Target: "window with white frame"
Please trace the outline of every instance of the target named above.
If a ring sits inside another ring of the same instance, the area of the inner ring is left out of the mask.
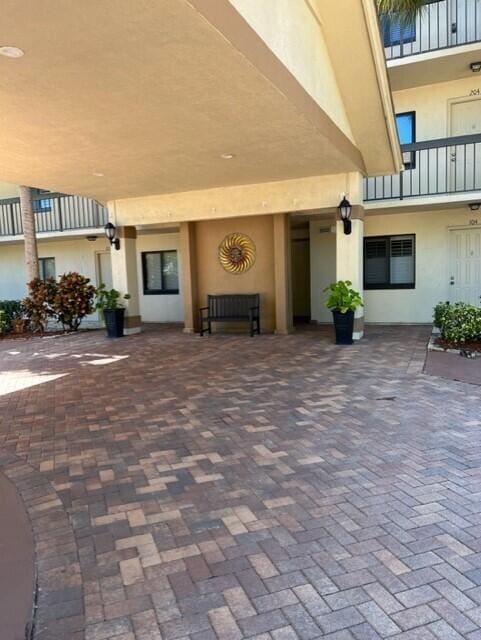
[[[364,289],[376,289],[415,288],[415,234],[409,235],[385,236],[368,237],[364,238]]]

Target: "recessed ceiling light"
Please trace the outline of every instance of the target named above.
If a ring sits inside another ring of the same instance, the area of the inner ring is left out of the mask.
[[[103,177],[104,175],[103,173],[99,172],[93,172],[92,175],[96,177]]]
[[[221,158],[226,160],[231,159],[233,159],[235,157],[234,154],[221,154]]]
[[[19,58],[23,56],[25,52],[21,49],[16,47],[8,46],[0,46],[0,55],[11,58]]]

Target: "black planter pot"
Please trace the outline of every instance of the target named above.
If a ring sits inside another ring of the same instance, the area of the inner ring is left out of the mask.
[[[353,345],[354,314],[354,311],[348,311],[345,313],[335,310],[332,311],[334,321],[336,341],[336,344],[341,345]]]
[[[116,338],[123,337],[124,333],[124,318],[125,308],[118,308],[116,309],[106,309],[103,311],[104,317],[107,333],[107,337],[112,338]]]

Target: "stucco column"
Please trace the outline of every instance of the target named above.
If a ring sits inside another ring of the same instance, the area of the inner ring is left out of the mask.
[[[288,214],[282,213],[273,215],[274,253],[275,297],[275,333],[282,334],[292,333],[293,327],[292,296],[291,285],[291,255],[290,232],[290,220]]]
[[[184,313],[184,332],[189,333],[195,332],[198,322],[198,307],[197,290],[196,267],[195,226],[195,222],[182,222],[180,225],[180,245],[181,273]]]
[[[351,218],[352,228],[351,234],[345,235],[342,221],[338,218],[336,224],[336,280],[350,280],[353,288],[363,294],[363,248],[364,226],[364,208],[360,205],[353,205]],[[353,337],[356,341],[362,338],[364,331],[364,309],[361,307],[355,311],[354,332]]]
[[[122,296],[126,293],[130,294],[130,299],[119,301],[126,307],[124,331],[126,335],[141,332],[141,319],[139,305],[138,275],[137,273],[136,228],[132,226],[116,227],[116,235],[120,241],[120,247],[117,251],[113,246],[111,250],[112,276],[113,287],[119,291]]]

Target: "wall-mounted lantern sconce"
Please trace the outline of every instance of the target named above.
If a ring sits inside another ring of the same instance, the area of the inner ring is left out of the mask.
[[[104,228],[106,237],[109,241],[111,246],[114,246],[116,250],[120,250],[120,240],[116,236],[116,227],[109,221]]]
[[[478,211],[480,208],[481,207],[481,203],[479,202],[473,202],[468,205],[471,211]]]
[[[339,209],[341,219],[343,223],[344,229],[344,234],[347,235],[351,234],[352,227],[351,220],[352,207],[349,201],[344,196],[338,207]]]

